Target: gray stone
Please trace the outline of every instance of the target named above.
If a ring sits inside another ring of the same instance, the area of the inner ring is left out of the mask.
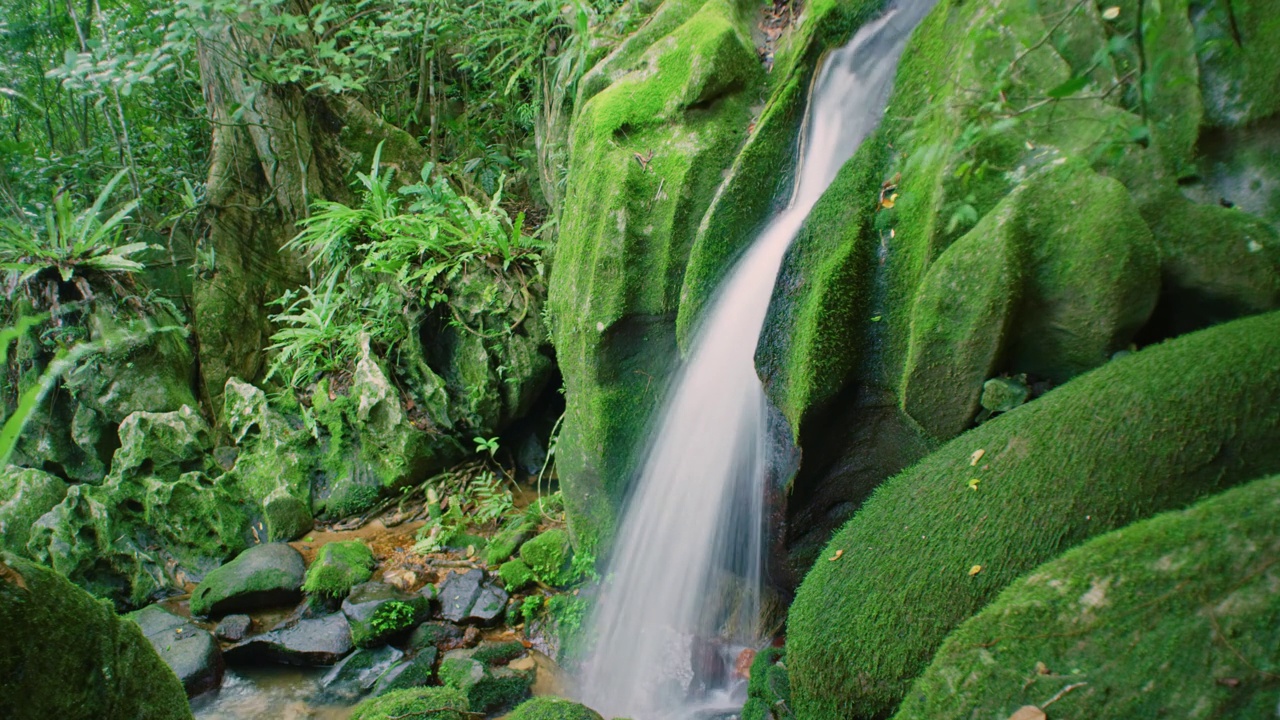
[[[451,574],[439,585],[439,592],[442,608],[442,616],[451,622],[489,626],[499,620],[503,615],[509,595],[480,569],[472,569],[465,572]]]
[[[321,680],[324,698],[328,702],[353,700],[368,692],[385,672],[403,658],[402,652],[390,646],[385,646],[374,649],[358,649],[332,668]]]
[[[420,651],[430,648],[442,650],[449,650],[461,645],[464,635],[463,628],[448,622],[428,622],[421,625],[414,630],[410,637],[407,647],[412,651]]]
[[[434,666],[439,653],[435,647],[429,647],[420,652],[412,658],[401,662],[387,669],[378,679],[373,691],[374,696],[397,690],[425,686],[431,683],[434,678]]]
[[[379,582],[366,582],[354,587],[342,604],[342,611],[350,623],[353,640],[358,647],[370,647],[384,643],[399,634],[407,632],[429,617],[431,596],[427,595],[406,593],[393,586]]]
[[[231,642],[239,642],[247,636],[252,627],[252,619],[247,615],[237,614],[227,616],[220,621],[215,629],[215,634],[219,639]]]
[[[224,654],[231,663],[274,662],[286,664],[312,666],[334,664],[353,650],[350,627],[345,616],[340,612],[321,618],[300,620],[291,627],[275,630],[249,639],[227,649]]]
[[[301,553],[284,543],[271,543],[248,548],[232,561],[208,574],[192,594],[190,604],[192,613],[198,615],[223,615],[228,613],[291,604],[301,599],[301,589],[306,569]]]
[[[224,660],[217,643],[209,632],[193,624],[190,620],[174,614],[158,605],[151,605],[126,616],[137,624],[162,660],[172,669],[189,697],[220,687],[225,668]]]

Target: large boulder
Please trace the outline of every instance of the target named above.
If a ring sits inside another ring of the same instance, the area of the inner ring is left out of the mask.
[[[320,681],[326,701],[352,701],[371,691],[381,676],[400,661],[404,653],[390,645],[369,649],[357,649],[332,668]]]
[[[314,666],[335,664],[353,650],[350,627],[343,613],[334,613],[326,616],[299,620],[294,624],[252,637],[226,649],[225,656],[229,662],[272,662],[293,665]]]
[[[1157,717],[1213,718],[1258,718],[1274,716],[1276,701],[1271,671],[1280,660],[1280,571],[1274,563],[1280,548],[1280,476],[1224,492],[1185,511],[1168,513],[1095,538],[1027,574],[949,636],[906,697],[894,720],[947,720],[978,717],[1009,718],[1025,706],[1044,707],[1051,717],[1087,717],[1099,720]]]
[[[298,601],[306,570],[302,555],[288,544],[270,543],[249,548],[232,561],[208,574],[191,594],[190,606],[192,614],[219,616],[234,612],[281,606]]]
[[[1280,468],[1280,374],[1275,372],[1275,358],[1280,356],[1280,312],[1230,322],[1154,346],[1108,364],[960,436],[881,487],[833,538],[803,582],[789,613],[787,655],[796,714],[813,720],[882,716],[893,709],[945,637],[1019,575],[1088,538]]]
[[[505,610],[509,594],[494,582],[484,570],[471,569],[464,572],[449,574],[438,586],[442,617],[450,622],[485,626],[494,624],[500,619]]]
[[[151,605],[125,616],[138,625],[159,656],[181,681],[188,696],[194,696],[220,687],[225,667],[221,651],[212,634],[208,631],[158,605]]]
[[[0,555],[0,626],[6,629],[0,636],[0,717],[16,720],[45,720],[59,717],[68,720],[188,720],[192,717],[181,682],[159,657],[136,624],[119,618],[109,605],[99,601],[48,568],[8,555]]]
[[[725,170],[745,136],[764,76],[751,36],[755,23],[755,6],[736,0],[684,0],[664,3],[645,28],[615,50],[584,78],[573,127],[561,232],[549,292],[554,339],[567,391],[567,410],[556,454],[575,540],[591,546],[612,536],[614,506],[624,495],[650,414],[660,400],[675,349],[675,314],[690,244]]]
[[[69,485],[60,478],[39,470],[15,467],[11,465],[0,471],[0,548],[21,555],[25,554],[31,528],[40,517],[63,501]]]

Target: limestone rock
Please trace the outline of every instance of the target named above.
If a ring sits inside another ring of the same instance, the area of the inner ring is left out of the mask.
[[[5,549],[24,556],[31,528],[37,519],[59,504],[66,495],[68,487],[66,482],[57,477],[39,470],[18,467],[11,465],[0,471],[0,549]]]

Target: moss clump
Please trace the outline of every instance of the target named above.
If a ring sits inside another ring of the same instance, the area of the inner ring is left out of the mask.
[[[553,528],[542,533],[527,542],[521,547],[520,558],[530,569],[538,580],[550,586],[557,586],[569,583],[573,580],[570,567],[573,552],[567,531],[557,528]]]
[[[1236,321],[1150,347],[1083,376],[956,439],[881,486],[831,542],[821,556],[838,560],[818,562],[804,579],[789,613],[787,653],[796,715],[812,719],[882,717],[893,709],[947,634],[1022,573],[1086,539],[1166,509],[1175,508],[1230,485],[1280,469],[1280,375],[1273,370],[1280,353],[1280,312]]]
[[[894,720],[944,720],[979,717],[1008,717],[1023,705],[1041,705],[1070,685],[1077,686],[1054,702],[1053,717],[1086,717],[1101,720],[1160,717],[1262,718],[1275,713],[1277,649],[1280,645],[1280,572],[1274,564],[1280,548],[1280,476],[1225,492],[1182,512],[1171,512],[1098,537],[1031,571],[949,636],[909,693]]]
[[[506,641],[502,642],[483,643],[472,651],[470,656],[488,667],[499,665],[504,665],[524,655],[528,652],[523,644],[518,641]]]
[[[305,565],[298,551],[283,543],[272,543],[249,548],[230,562],[209,573],[192,593],[189,605],[192,615],[203,616],[213,614],[220,615],[235,612],[287,604],[296,601],[301,595],[301,588],[305,574]]]
[[[101,718],[105,720],[188,720],[192,717],[182,683],[161,660],[136,624],[119,618],[112,609],[46,567],[0,553],[0,625],[6,629],[0,639],[0,716],[13,720],[44,720],[50,718]]]
[[[542,696],[533,698],[521,704],[506,716],[507,720],[604,720],[600,714],[581,704],[565,699],[548,696]]]
[[[302,588],[305,592],[319,594],[332,598],[345,597],[353,587],[370,579],[376,563],[371,551],[363,542],[354,540],[329,543],[321,547],[312,565],[308,568]]]
[[[516,592],[524,588],[535,580],[535,575],[532,569],[522,559],[516,558],[503,563],[498,569],[498,574],[503,583],[505,589],[509,592]]]
[[[522,514],[508,520],[501,530],[490,539],[485,550],[485,563],[491,566],[503,563],[513,556],[522,544],[533,535],[536,530],[536,521]]]
[[[533,678],[532,673],[518,672],[505,667],[490,668],[465,652],[454,651],[446,655],[441,663],[438,674],[442,683],[463,693],[467,699],[470,710],[476,713],[490,713],[513,705],[528,696]]]
[[[782,648],[769,647],[762,650],[756,655],[751,665],[747,691],[749,696],[742,715],[743,720],[773,720],[776,716],[774,708],[790,708],[790,686],[785,667],[782,663],[784,652]]]
[[[390,720],[411,717],[415,720],[468,720],[467,698],[456,689],[447,687],[432,687],[397,690],[364,701],[358,705],[350,716],[351,720]]]

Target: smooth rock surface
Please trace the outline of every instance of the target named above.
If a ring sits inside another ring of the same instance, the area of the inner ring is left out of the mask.
[[[289,628],[279,629],[253,637],[227,649],[224,654],[229,662],[275,662],[285,664],[310,666],[334,664],[353,650],[350,628],[345,616],[340,612],[322,618],[301,620]]]
[[[192,697],[220,686],[225,669],[225,664],[218,645],[211,633],[197,626],[187,619],[174,614],[158,605],[151,605],[126,616],[139,626],[162,660],[170,667],[181,682],[188,696]]]
[[[300,597],[306,568],[301,553],[289,546],[280,542],[250,547],[229,563],[209,573],[192,594],[190,606],[194,615],[223,615],[229,613],[285,605],[297,601]]]

